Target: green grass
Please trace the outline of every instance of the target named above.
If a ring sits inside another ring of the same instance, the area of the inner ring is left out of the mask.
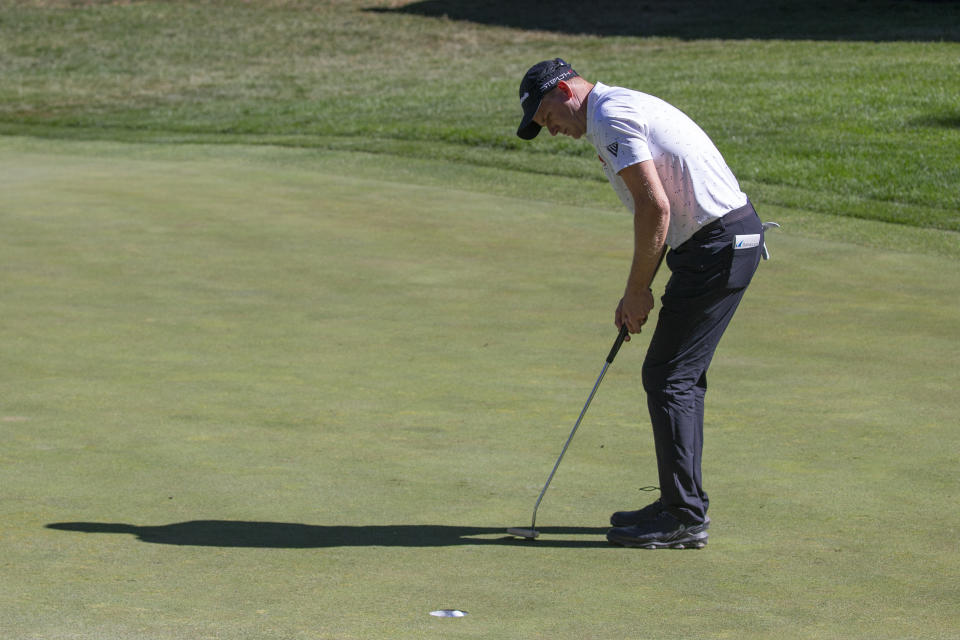
[[[711,543],[704,552],[648,553],[610,548],[601,537],[609,511],[642,502],[657,476],[638,383],[644,336],[623,348],[540,511],[541,540],[531,544],[504,542],[503,528],[527,525],[532,503],[591,385],[614,334],[609,318],[630,249],[622,214],[579,206],[532,207],[529,200],[382,179],[389,166],[375,157],[264,148],[9,142],[0,154],[4,191],[16,195],[2,206],[4,298],[0,416],[4,531],[3,634],[20,638],[579,638],[625,636],[713,638],[949,638],[956,627],[957,546],[947,533],[959,523],[948,502],[957,460],[957,275],[952,258],[875,250],[783,231],[770,240],[775,260],[765,263],[712,368],[706,474],[714,505]],[[470,612],[463,620],[433,620],[427,612],[449,606]],[[428,174],[439,165],[413,160],[407,168]]]
[[[696,1],[655,10],[648,23],[591,24],[524,13],[517,3],[280,2],[81,2],[40,0],[0,4],[0,377],[0,636],[32,640],[89,639],[662,638],[951,638],[956,635],[960,550],[952,535],[958,452],[958,203],[955,3],[835,3],[838,20],[820,21],[818,2],[799,12],[759,5],[757,17],[724,21]],[[534,500],[594,381],[614,335],[611,319],[630,256],[629,220],[599,174],[589,147],[568,140],[517,141],[516,81],[531,62],[559,53],[589,77],[648,90],[682,106],[712,134],[766,219],[785,225],[767,238],[771,249],[711,368],[705,474],[712,500],[710,545],[702,552],[641,552],[608,547],[602,536],[610,511],[644,503],[657,477],[639,377],[646,335],[623,347],[541,507],[535,544],[504,540],[505,527],[527,525]],[[438,607],[468,610],[459,621],[430,618]]]
[[[592,156],[579,142],[544,140],[527,145],[513,136],[519,113],[515,97],[519,77],[532,62],[557,53],[566,56],[587,78],[634,87],[659,95],[689,112],[712,135],[757,203],[926,228],[960,231],[960,174],[954,153],[960,142],[960,111],[955,88],[960,66],[956,33],[943,30],[957,10],[955,3],[905,3],[860,14],[856,2],[847,8],[859,39],[901,37],[912,41],[873,42],[838,40],[718,40],[719,32],[702,39],[604,37],[521,30],[489,25],[496,14],[472,15],[480,23],[419,16],[414,5],[387,12],[372,9],[399,3],[316,2],[300,3],[137,2],[128,4],[19,2],[0,7],[0,134],[144,141],[263,143],[376,152],[402,158],[430,158],[593,181],[603,180]],[[782,11],[799,36],[823,24],[823,8],[786,5]],[[735,34],[737,24],[758,35],[775,22],[766,10],[718,23]],[[705,14],[700,3],[690,1],[665,17],[693,24]]]

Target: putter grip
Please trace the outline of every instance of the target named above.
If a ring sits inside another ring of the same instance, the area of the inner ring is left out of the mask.
[[[606,359],[606,362],[612,364],[612,363],[625,339],[628,333],[627,325],[624,323],[621,327],[617,337]]]

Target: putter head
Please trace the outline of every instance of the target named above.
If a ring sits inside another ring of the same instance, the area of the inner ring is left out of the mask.
[[[508,534],[512,536],[519,537],[527,539],[535,539],[539,536],[539,532],[534,529],[530,528],[509,528],[507,531]]]

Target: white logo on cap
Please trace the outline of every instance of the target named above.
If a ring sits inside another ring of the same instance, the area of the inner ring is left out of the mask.
[[[529,92],[525,92],[523,96],[522,96],[520,100],[520,104],[522,105],[525,100],[530,96]]]

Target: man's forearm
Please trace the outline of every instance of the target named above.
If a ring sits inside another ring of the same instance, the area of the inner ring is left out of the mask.
[[[669,205],[650,203],[642,208],[638,207],[634,215],[634,253],[626,288],[627,293],[638,294],[648,289],[661,260],[666,246],[666,239],[670,218]]]

